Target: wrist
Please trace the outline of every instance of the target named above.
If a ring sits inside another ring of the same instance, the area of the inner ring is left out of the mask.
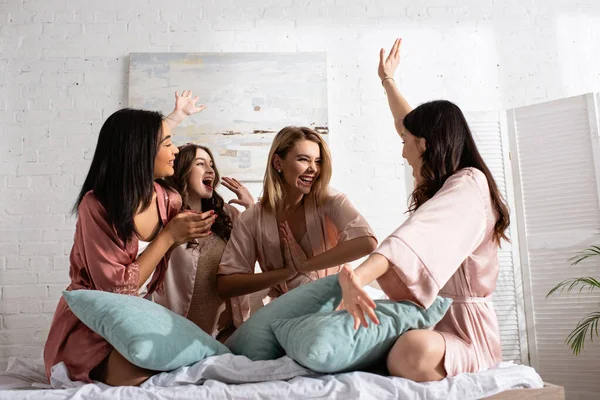
[[[395,81],[393,77],[391,76],[383,76],[385,77],[381,78],[381,82],[382,86],[391,85],[395,85]]]
[[[298,272],[307,272],[311,271],[310,267],[309,260],[306,260],[300,264],[297,268]]]
[[[183,121],[187,116],[187,114],[182,110],[174,109],[167,117],[167,118],[177,123],[179,123]]]
[[[176,240],[167,228],[161,231],[158,236],[157,239],[163,241],[168,248],[170,248],[176,244]]]

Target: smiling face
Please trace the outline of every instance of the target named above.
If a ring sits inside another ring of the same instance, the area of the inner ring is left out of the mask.
[[[188,193],[191,197],[197,197],[203,199],[212,198],[215,182],[215,171],[213,168],[213,161],[209,154],[204,150],[200,148],[197,148],[195,158],[191,166],[187,181]]]
[[[301,140],[296,142],[283,159],[275,154],[273,163],[276,170],[280,171],[286,192],[299,192],[305,195],[310,193],[311,189],[318,179],[321,171],[321,154],[319,145],[313,141],[307,140]]]
[[[162,178],[174,175],[174,165],[175,157],[179,151],[176,146],[173,145],[171,141],[171,131],[168,125],[163,120],[162,127],[162,134],[161,138],[155,159],[154,168],[154,179]]]

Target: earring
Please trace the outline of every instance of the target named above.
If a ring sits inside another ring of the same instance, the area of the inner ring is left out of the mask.
[[[278,169],[277,172],[281,174],[281,169]]]

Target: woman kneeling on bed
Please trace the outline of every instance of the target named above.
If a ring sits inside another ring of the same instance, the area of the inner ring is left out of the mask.
[[[198,214],[189,212],[179,213],[181,202],[180,195],[161,186],[160,179],[174,174],[173,163],[178,150],[171,142],[170,127],[160,113],[140,110],[123,109],[110,116],[102,126],[91,166],[76,203],[77,220],[73,246],[70,256],[70,284],[66,290],[91,289],[150,298],[154,291],[162,292],[170,249],[179,244],[208,236],[214,219],[213,211]],[[154,373],[131,364],[99,335],[93,332],[76,317],[62,297],[57,307],[44,350],[44,358],[48,379],[53,365],[64,362],[72,380],[89,382],[97,380],[113,386],[141,384]]]
[[[166,179],[166,183],[182,196],[182,210],[189,210],[199,213],[213,210],[217,217],[211,229],[211,235],[176,247],[171,254],[165,280],[165,293],[154,293],[154,301],[189,319],[206,332],[223,343],[243,321],[250,316],[250,303],[249,296],[234,297],[227,300],[221,299],[217,292],[217,272],[225,246],[231,235],[233,223],[240,213],[236,208],[226,203],[216,190],[221,180],[211,151],[207,148],[199,145],[189,143],[180,147],[174,166],[175,171],[174,175]],[[234,192],[238,198],[231,201],[247,208],[254,204],[254,199],[247,189],[235,179],[223,177],[223,185]]]
[[[396,40],[386,61],[383,48],[380,55],[379,75],[385,88],[397,130],[404,143],[402,155],[413,169],[416,187],[412,195],[411,215],[398,229],[382,242],[378,249],[354,271],[345,265],[339,278],[343,293],[344,306],[354,317],[356,330],[360,324],[368,327],[367,316],[376,323],[375,304],[361,287],[376,279],[385,293],[394,301],[407,300],[428,308],[438,295],[453,298],[453,304],[443,319],[431,330],[412,330],[399,337],[388,356],[387,365],[390,374],[417,381],[431,381],[465,372],[476,372],[500,362],[502,357],[498,321],[489,297],[495,289],[499,270],[498,251],[501,240],[507,240],[505,232],[509,225],[509,211],[488,168],[479,154],[464,116],[458,107],[448,101],[435,101],[423,104],[412,111],[396,86],[393,77],[399,62],[400,40]]]

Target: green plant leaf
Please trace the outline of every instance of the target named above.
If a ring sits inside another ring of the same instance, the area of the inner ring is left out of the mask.
[[[598,246],[592,246],[580,252],[567,260],[571,262],[571,266],[574,266],[587,259],[591,257],[600,256],[600,247]]]
[[[593,343],[594,334],[598,337],[598,325],[600,321],[600,311],[588,313],[583,319],[579,321],[576,327],[568,336],[565,341],[572,349],[574,355],[578,355],[583,350],[587,334],[589,330],[590,339]]]
[[[583,291],[583,289],[587,288],[591,291],[596,288],[596,289],[600,289],[600,281],[592,277],[581,277],[579,278],[572,278],[564,280],[550,290],[546,296],[546,299],[553,294],[558,291],[562,293],[565,289],[568,292],[570,292],[579,285],[579,292]]]

